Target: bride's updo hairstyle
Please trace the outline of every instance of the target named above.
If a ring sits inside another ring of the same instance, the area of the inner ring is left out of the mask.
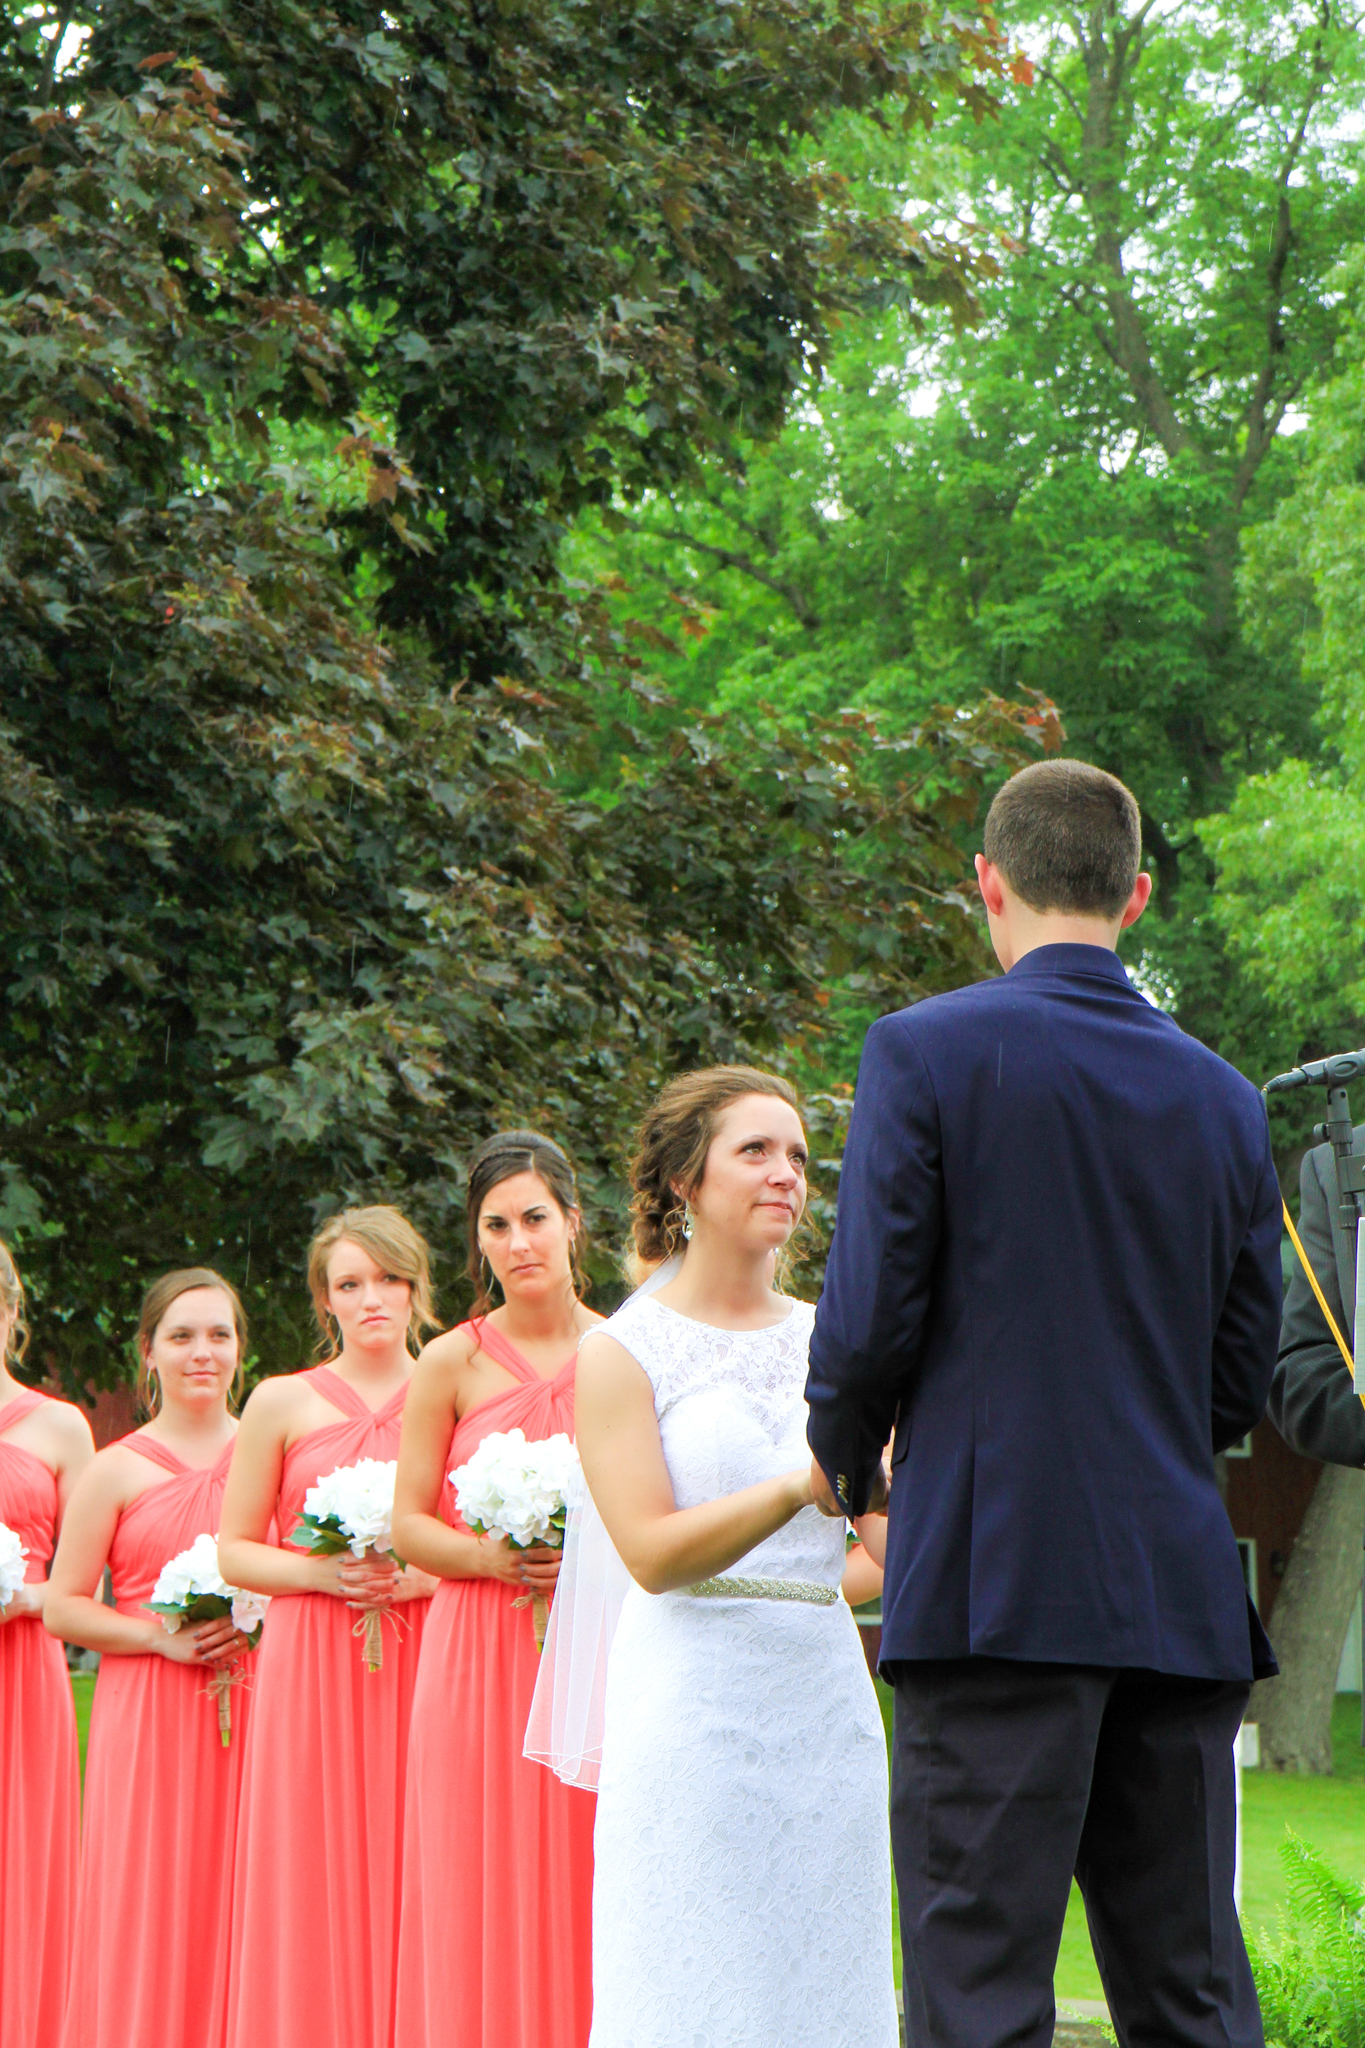
[[[682,1249],[685,1239],[686,1193],[699,1185],[720,1117],[732,1103],[749,1095],[773,1096],[799,1111],[798,1098],[782,1077],[746,1066],[726,1065],[679,1075],[665,1085],[639,1127],[636,1151],[630,1167],[633,1248],[627,1262],[629,1276],[637,1286],[655,1268]]]
[[[307,1263],[307,1280],[320,1333],[318,1352],[330,1360],[340,1349],[327,1304],[328,1270],[331,1252],[342,1240],[359,1245],[380,1268],[407,1282],[410,1288],[409,1347],[420,1346],[423,1331],[437,1327],[431,1284],[429,1247],[424,1237],[398,1209],[384,1204],[345,1209],[329,1218],[319,1229],[310,1244]]]
[[[478,1238],[479,1217],[490,1191],[502,1182],[527,1172],[538,1175],[565,1217],[578,1213],[580,1221],[569,1248],[570,1268],[575,1296],[582,1298],[590,1284],[581,1270],[580,1257],[585,1241],[575,1170],[565,1150],[545,1135],[529,1129],[495,1133],[478,1149],[469,1167],[467,1198],[467,1271],[476,1294],[470,1312],[472,1317],[484,1316],[494,1306],[493,1282],[482,1255]]]

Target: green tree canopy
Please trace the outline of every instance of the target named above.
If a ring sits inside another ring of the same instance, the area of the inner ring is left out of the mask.
[[[466,1151],[501,1121],[543,1120],[583,1163],[590,1221],[615,1225],[622,1147],[646,1093],[676,1066],[741,1055],[816,1063],[830,978],[860,974],[879,1007],[981,971],[980,937],[957,892],[961,863],[947,825],[1045,729],[1016,705],[989,705],[885,746],[856,718],[797,737],[699,721],[619,777],[608,803],[584,799],[596,735],[581,703],[513,676],[469,681],[419,620],[387,633],[373,609],[394,586],[356,571],[411,550],[394,506],[416,495],[402,453],[363,419],[341,441],[344,483],[320,495],[307,468],[261,448],[260,429],[353,374],[351,316],[285,285],[269,262],[244,256],[255,216],[250,154],[207,73],[153,65],[130,98],[88,92],[79,108],[40,111],[4,167],[7,224],[0,231],[0,703],[0,867],[5,901],[0,1026],[3,1216],[39,1297],[39,1354],[77,1382],[119,1371],[118,1335],[149,1269],[209,1256],[246,1279],[266,1365],[298,1363],[301,1246],[318,1213],[352,1197],[402,1200],[429,1230],[450,1275]]]
[[[1056,698],[1073,748],[1122,774],[1142,802],[1147,853],[1158,874],[1157,914],[1132,939],[1188,1026],[1253,1067],[1263,1019],[1256,989],[1228,973],[1208,899],[1212,869],[1195,820],[1230,801],[1242,776],[1312,752],[1315,682],[1275,639],[1242,633],[1235,573],[1241,546],[1293,486],[1303,406],[1331,364],[1343,314],[1334,266],[1365,231],[1356,136],[1365,66],[1356,18],[1336,6],[1236,5],[1195,11],[1095,0],[1077,9],[1021,4],[1009,25],[1035,63],[1037,81],[981,129],[950,115],[927,154],[848,116],[825,146],[854,182],[923,221],[966,215],[1011,238],[998,280],[982,283],[985,319],[961,334],[937,320],[918,336],[895,309],[848,319],[822,384],[770,445],[736,440],[709,460],[701,480],[617,505],[572,544],[578,573],[606,581],[620,626],[684,702],[754,707],[875,705],[883,718],[914,720],[927,702],[1029,686]]]

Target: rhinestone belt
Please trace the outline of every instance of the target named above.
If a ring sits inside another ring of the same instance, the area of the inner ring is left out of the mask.
[[[692,1597],[716,1598],[763,1599],[824,1605],[833,1604],[839,1597],[839,1590],[817,1582],[797,1581],[763,1577],[719,1576],[679,1589]]]

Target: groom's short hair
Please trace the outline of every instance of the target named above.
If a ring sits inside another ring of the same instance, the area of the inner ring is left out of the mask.
[[[1001,872],[1014,894],[1035,911],[1116,917],[1132,895],[1141,862],[1140,810],[1131,792],[1117,778],[1092,765],[1077,760],[1057,759],[1031,764],[1007,781],[992,801],[984,830],[984,857]]]

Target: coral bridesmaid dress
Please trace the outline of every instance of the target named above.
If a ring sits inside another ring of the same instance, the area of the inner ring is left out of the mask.
[[[228,2039],[237,2048],[388,2048],[392,2029],[408,1724],[427,1601],[405,1602],[383,1630],[383,1668],[366,1671],[353,1608],[331,1595],[308,1593],[275,1597],[261,1651],[243,1800],[233,1921],[234,1978],[230,1997]],[[283,1537],[295,1528],[309,1487],[341,1465],[396,1458],[406,1385],[373,1414],[355,1389],[324,1366],[304,1376],[340,1414],[337,1422],[309,1433],[285,1454],[277,1518]]]
[[[516,1606],[517,1587],[499,1580],[444,1580],[432,1601],[412,1710],[395,2048],[585,2048],[592,2020],[591,1931],[593,1794],[566,1786],[521,1753],[539,1663],[531,1611]],[[519,1427],[530,1440],[573,1431],[574,1357],[550,1380],[543,1379],[494,1327],[477,1326],[479,1346],[514,1375],[520,1384],[477,1405],[457,1424],[446,1469],[464,1463],[486,1435]],[[462,1529],[447,1482],[442,1512]]]
[[[95,1689],[87,1751],[82,1851],[71,1988],[62,2048],[145,2048],[152,2042],[183,2048],[221,2048],[226,2008],[234,1843],[251,1704],[251,1678],[232,1689],[232,1743],[223,1748],[207,1667],[180,1665],[150,1654],[103,1656]],[[189,1468],[169,1448],[137,1431],[120,1443],[163,1468],[168,1476],[139,1496],[120,1517],[108,1557],[115,1601],[120,1612],[147,1620],[146,1606],[163,1565],[205,1532],[216,1533],[232,1447],[212,1469]]]
[[[0,2048],[29,2048],[58,2041],[66,1998],[75,1902],[79,1811],[79,1763],[74,1709],[63,1649],[35,1616],[0,1624],[0,1899],[4,1906],[3,1960],[0,1964]],[[57,1481],[47,1466],[27,1448],[3,1440],[3,1434],[44,1402],[45,1397],[28,1390],[0,1408],[0,1521],[16,1532],[29,1551],[26,1579],[41,1582],[55,1547]]]

